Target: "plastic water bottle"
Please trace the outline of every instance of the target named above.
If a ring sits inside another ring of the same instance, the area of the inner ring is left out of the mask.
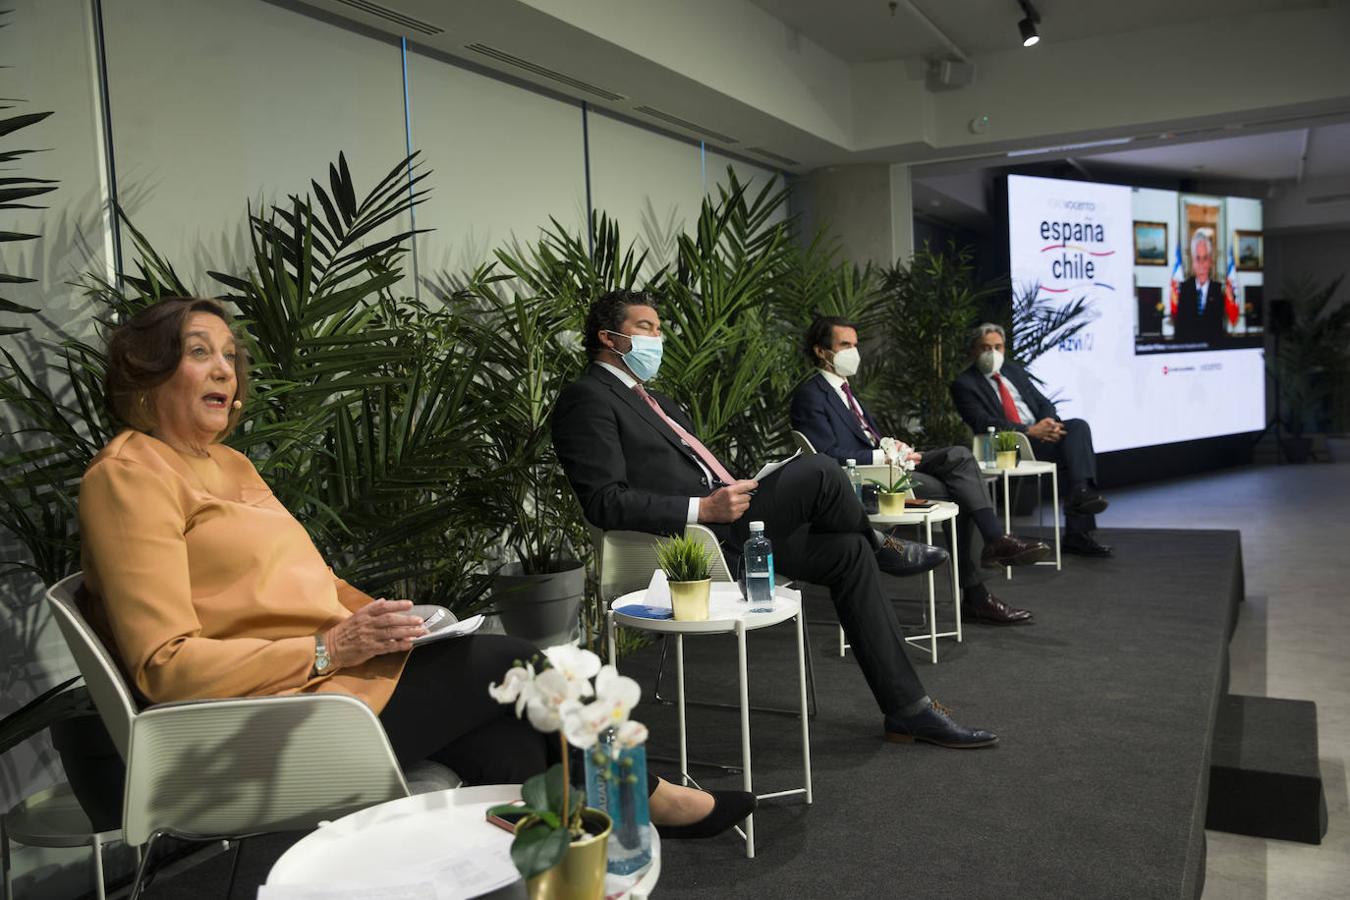
[[[764,523],[760,521],[750,522],[750,537],[745,544],[743,557],[745,572],[745,592],[747,601],[753,606],[763,606],[772,605],[775,585],[772,543],[764,534]]]
[[[862,478],[857,466],[855,459],[847,459],[846,464],[848,478],[853,487],[855,494],[861,502],[862,496]]]
[[[995,466],[996,462],[995,431],[995,426],[988,426],[984,447],[983,460],[986,465],[990,467]]]

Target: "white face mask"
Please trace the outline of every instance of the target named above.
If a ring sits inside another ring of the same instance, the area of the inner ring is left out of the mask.
[[[977,366],[982,373],[989,375],[996,373],[1000,371],[1004,361],[1004,354],[996,350],[986,350],[977,357]]]
[[[856,374],[860,366],[860,351],[855,347],[851,347],[836,352],[833,357],[832,364],[834,371],[842,377],[848,378]]]

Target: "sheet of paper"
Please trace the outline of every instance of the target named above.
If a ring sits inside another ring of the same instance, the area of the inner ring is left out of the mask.
[[[307,884],[261,885],[258,889],[257,900],[445,900],[432,882],[418,882],[386,886],[356,885]]]
[[[778,462],[771,462],[764,465],[754,477],[754,481],[761,481],[801,455],[801,451],[799,450],[791,456]]]
[[[484,624],[485,616],[480,614],[454,623],[441,628],[414,640],[415,645],[468,635],[478,630]]]
[[[259,888],[258,900],[467,900],[512,884],[520,877],[510,857],[510,840],[491,840],[462,844],[449,853],[440,854],[416,864],[403,864],[394,871],[382,872],[378,866],[372,866],[369,878],[342,884],[308,884],[264,885]]]

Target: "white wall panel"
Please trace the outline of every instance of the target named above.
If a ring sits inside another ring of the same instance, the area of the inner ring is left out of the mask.
[[[699,146],[678,140],[593,112],[589,117],[592,194],[594,208],[618,219],[625,244],[633,239],[651,251],[649,261],[655,267],[673,260],[678,234],[696,223],[703,194],[703,173]]]
[[[115,154],[121,202],[156,249],[168,257],[192,288],[208,294],[219,290],[204,273],[211,268],[241,269],[248,257],[244,228],[246,202],[267,203],[308,190],[311,177],[326,185],[327,165],[344,151],[360,195],[396,164],[406,152],[401,53],[397,41],[367,37],[258,0],[105,0],[104,7]]]
[[[407,60],[413,143],[424,167],[433,171],[426,181],[433,193],[416,211],[417,227],[436,229],[418,238],[418,264],[423,278],[464,271],[492,258],[494,249],[514,241],[535,243],[553,216],[568,230],[584,235],[586,208],[581,105],[559,101],[412,51]]]

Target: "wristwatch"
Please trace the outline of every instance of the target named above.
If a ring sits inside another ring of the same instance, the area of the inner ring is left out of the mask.
[[[322,676],[330,674],[335,668],[327,648],[322,634],[315,634],[315,657],[314,672],[316,676]]]

